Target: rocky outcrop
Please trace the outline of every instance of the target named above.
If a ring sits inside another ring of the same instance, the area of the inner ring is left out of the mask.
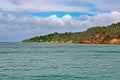
[[[95,34],[94,37],[90,38],[91,39],[84,41],[86,40],[82,40],[82,39],[75,43],[82,43],[85,44],[83,43],[88,44],[120,44],[120,36],[117,35],[114,37],[113,38],[107,37],[103,34],[101,33],[97,33],[99,34]]]
[[[120,39],[118,38],[114,38],[110,40],[107,42],[110,44],[120,44]]]

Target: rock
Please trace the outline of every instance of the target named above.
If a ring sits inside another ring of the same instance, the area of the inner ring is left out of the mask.
[[[110,40],[107,42],[110,44],[120,44],[120,39],[116,38],[114,38]]]

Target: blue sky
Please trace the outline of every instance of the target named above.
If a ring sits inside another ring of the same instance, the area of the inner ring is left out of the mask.
[[[72,16],[73,17],[79,17],[84,15],[93,16],[95,15],[93,13],[81,12],[67,12],[63,11],[65,12],[59,11],[51,11],[45,12],[47,11],[43,12],[24,12],[26,11],[22,12],[14,12],[10,11],[6,13],[13,14],[20,14],[26,16],[33,16],[44,17],[48,17],[55,14],[56,15],[59,17],[63,17],[63,16],[68,14]]]
[[[90,27],[97,26],[101,26],[119,22],[120,20],[120,4],[119,6],[120,0],[77,0],[0,0],[0,42],[12,42],[21,41],[21,40],[35,36],[43,35],[55,32],[70,32],[83,31]]]

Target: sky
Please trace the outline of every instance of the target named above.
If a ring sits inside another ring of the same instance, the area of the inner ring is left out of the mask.
[[[30,38],[36,36],[44,35],[55,32],[63,33],[64,32],[75,32],[84,31],[91,27],[100,26],[104,26],[109,25],[113,23],[116,23],[120,21],[120,4],[119,6],[120,0],[0,0],[0,42],[18,42],[24,39]]]

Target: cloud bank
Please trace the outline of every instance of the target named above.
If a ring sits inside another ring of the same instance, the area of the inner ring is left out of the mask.
[[[36,16],[28,16],[13,14],[6,13],[4,12],[0,12],[0,36],[1,36],[0,40],[2,41],[4,38],[4,41],[7,41],[8,38],[11,41],[18,41],[23,39],[26,38],[33,37],[31,36],[43,35],[54,32],[68,32],[81,31],[85,30],[90,27],[95,26],[101,26],[110,24],[115,23],[120,21],[120,12],[116,11],[112,11],[114,12],[106,13],[99,13],[94,16],[82,15],[84,16],[74,18],[68,14],[63,16],[64,17],[57,17],[56,15],[52,15],[48,17],[44,18]]]

